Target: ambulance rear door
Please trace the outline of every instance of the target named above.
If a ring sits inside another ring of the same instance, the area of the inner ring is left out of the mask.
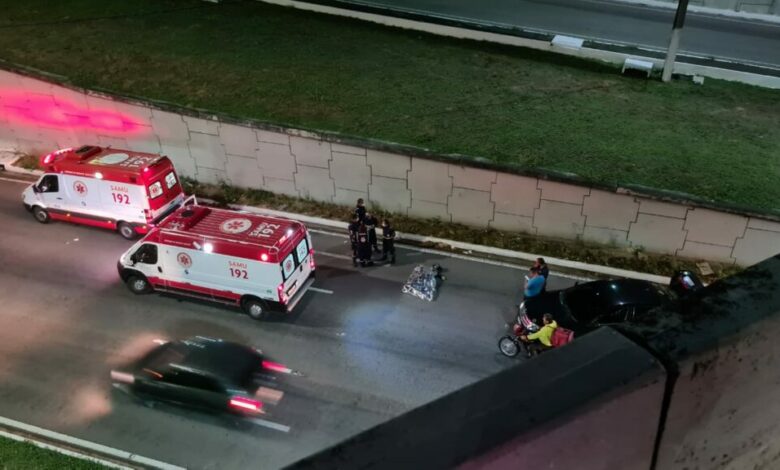
[[[287,254],[281,261],[281,267],[284,284],[284,295],[288,302],[303,288],[308,288],[307,282],[311,273],[311,267],[309,257],[311,248],[309,244],[309,238],[305,236],[297,242],[292,251]],[[294,308],[294,304],[287,307]]]

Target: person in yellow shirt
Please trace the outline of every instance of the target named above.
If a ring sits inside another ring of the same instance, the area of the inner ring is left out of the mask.
[[[552,347],[552,336],[554,331],[558,326],[552,315],[546,312],[542,317],[543,325],[537,332],[526,335],[521,335],[520,339],[526,343],[529,357]]]

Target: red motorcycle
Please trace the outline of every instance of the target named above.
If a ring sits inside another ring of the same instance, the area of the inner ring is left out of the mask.
[[[517,313],[515,325],[511,325],[512,333],[504,336],[499,339],[498,346],[502,354],[508,357],[516,357],[522,349],[526,354],[529,354],[528,343],[519,338],[526,335],[539,331],[540,326],[530,319],[527,314],[521,314]],[[552,348],[556,348],[564,345],[570,342],[574,339],[574,332],[565,328],[557,327],[553,333],[551,340]],[[534,348],[535,355],[541,350]]]

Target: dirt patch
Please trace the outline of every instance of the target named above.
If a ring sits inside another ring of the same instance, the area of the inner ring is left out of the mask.
[[[27,154],[21,154],[14,164],[16,166],[23,168],[27,170],[40,170],[40,159],[37,155]]]

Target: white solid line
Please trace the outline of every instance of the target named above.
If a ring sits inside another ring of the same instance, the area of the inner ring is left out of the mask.
[[[314,255],[322,255],[326,256],[341,259],[349,260],[353,259],[350,256],[346,255],[318,251],[314,253],[316,254]],[[309,229],[310,232],[319,233],[330,235],[338,236],[338,235],[330,233],[331,232],[318,231],[313,229]]]
[[[31,181],[19,180],[10,178],[0,177],[0,180],[5,181],[13,182],[28,185],[32,183]]]
[[[39,436],[103,454],[161,470],[185,470],[184,468],[131,453],[77,438],[52,431],[3,417],[0,417],[0,425],[4,426]]]
[[[285,433],[289,432],[291,428],[288,426],[258,418],[254,418],[249,421],[261,426],[268,427],[268,428],[280,431]]]
[[[485,264],[509,268],[523,271],[527,271],[530,267],[499,261],[481,258],[449,252],[436,250],[398,243],[395,245],[406,249],[424,253],[439,255],[464,260]],[[554,276],[581,281],[589,281],[594,280],[591,278],[561,273],[555,273]],[[316,229],[309,229],[310,232],[330,236],[347,238],[347,235]],[[324,252],[315,252],[319,254],[336,258],[350,260],[349,256]],[[412,253],[412,255],[417,255],[417,253]]]
[[[335,293],[331,290],[323,289],[314,287],[310,287],[309,290],[312,291],[321,293],[326,294],[332,294]]]
[[[21,436],[1,430],[0,431],[0,436],[20,442],[25,442],[33,445],[37,447],[55,452],[72,457],[100,464],[100,465],[121,470],[131,470],[133,468],[117,464],[113,462],[83,454],[36,440],[28,437]]]

